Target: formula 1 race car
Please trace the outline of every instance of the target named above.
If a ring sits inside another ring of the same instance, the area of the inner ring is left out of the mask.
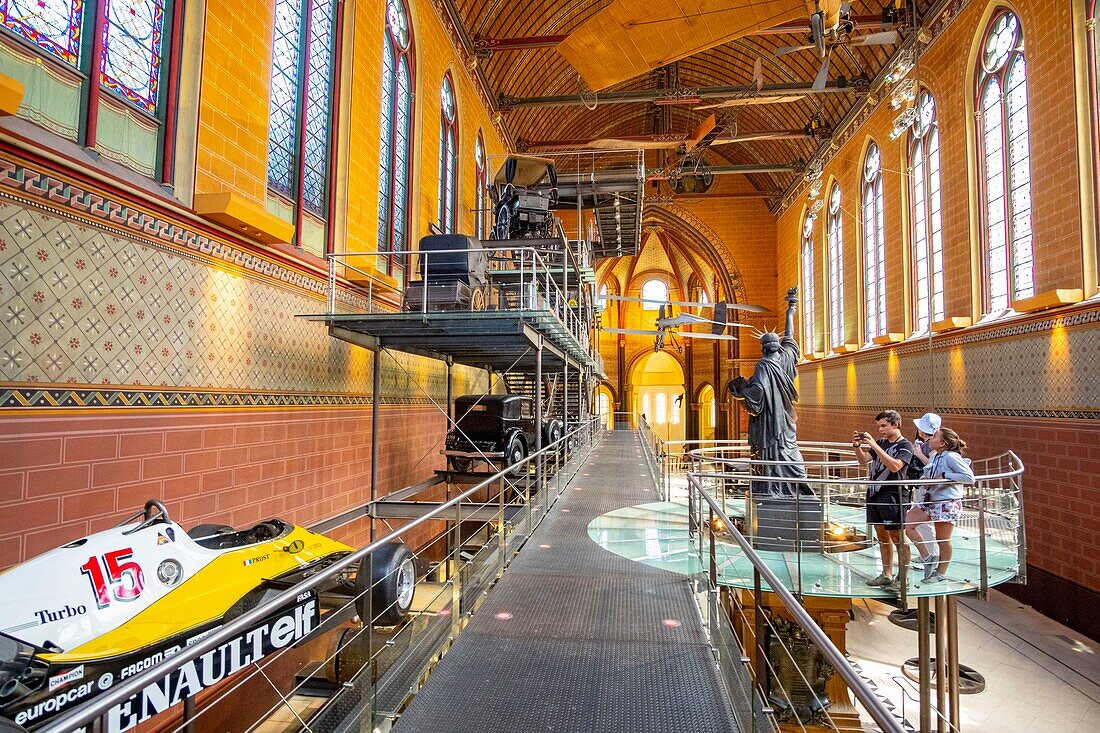
[[[351,547],[279,519],[270,519],[239,531],[224,525],[200,525],[187,532],[170,519],[163,503],[151,499],[141,511],[117,527],[82,538],[0,573],[0,733],[33,729],[153,665],[210,632],[354,552]],[[358,568],[339,573],[315,592],[301,593],[291,605],[282,604],[245,633],[219,648],[220,662],[214,670],[177,670],[175,684],[166,676],[163,697],[115,706],[107,715],[109,730],[123,731],[276,650],[295,645],[317,633],[323,610],[343,607],[342,616],[350,618],[353,609],[364,620],[373,611],[375,625],[394,625],[403,621],[411,604],[416,577],[413,555],[406,545],[393,541],[364,558]]]

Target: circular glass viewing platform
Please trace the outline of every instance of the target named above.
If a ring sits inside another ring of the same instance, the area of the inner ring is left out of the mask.
[[[589,523],[588,532],[591,539],[609,551],[633,561],[687,575],[705,572],[709,558],[709,540],[704,531],[701,548],[699,533],[689,537],[688,504],[684,502],[655,502],[626,507],[601,515]],[[899,592],[866,585],[866,581],[877,576],[881,568],[877,546],[864,546],[846,551],[842,548],[810,552],[756,550],[789,591],[809,596],[860,598],[896,598]],[[924,585],[920,568],[910,567],[907,595],[911,597],[969,593],[982,589],[981,548],[978,532],[961,521],[953,536],[954,553],[945,581]],[[1018,573],[1016,532],[1007,528],[998,531],[987,528],[985,588],[1014,580]],[[750,590],[754,587],[753,566],[739,547],[720,532],[714,546],[718,584]],[[861,506],[830,506],[830,523],[863,529],[865,509]],[[730,519],[744,515],[744,499],[728,501]]]

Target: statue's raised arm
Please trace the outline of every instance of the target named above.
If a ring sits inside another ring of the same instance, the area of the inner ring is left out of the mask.
[[[788,304],[786,312],[785,325],[785,330],[783,338],[783,343],[795,343],[794,333],[795,335],[794,319],[796,307],[798,302],[797,287],[793,287],[789,289],[785,300]]]

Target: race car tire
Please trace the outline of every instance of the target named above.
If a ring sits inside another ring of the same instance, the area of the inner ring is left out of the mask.
[[[0,733],[27,733],[26,729],[5,718],[0,718]]]
[[[235,529],[228,525],[211,523],[197,525],[188,531],[188,536],[192,539],[198,539],[223,534],[233,533]]]
[[[521,477],[527,470],[527,465],[516,465],[523,461],[528,455],[527,447],[523,440],[518,433],[513,433],[508,439],[504,451],[504,468],[516,467],[507,472],[511,477]]]
[[[458,472],[467,473],[471,471],[475,459],[456,456],[449,456],[448,460],[451,470]]]
[[[395,626],[407,616],[412,603],[416,579],[415,559],[409,547],[401,542],[391,542],[374,551],[371,556],[364,557],[360,562],[356,580],[356,609],[363,623],[371,623],[370,616],[373,611],[373,626]],[[366,606],[369,592],[370,609]]]

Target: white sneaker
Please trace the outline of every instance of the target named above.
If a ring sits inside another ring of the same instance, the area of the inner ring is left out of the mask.
[[[933,570],[933,572],[925,578],[924,583],[937,583],[947,581],[948,579],[945,575]]]
[[[924,576],[924,580],[926,581],[936,572],[939,562],[939,555],[933,555],[926,558],[921,558],[921,564],[923,568]]]

